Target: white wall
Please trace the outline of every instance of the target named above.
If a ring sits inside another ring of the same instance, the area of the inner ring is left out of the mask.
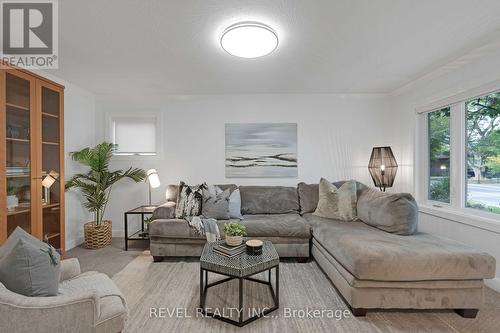
[[[157,168],[162,185],[184,181],[191,184],[203,182],[218,183],[289,185],[294,186],[300,181],[317,183],[321,176],[334,180],[354,178],[366,183],[371,184],[367,167],[372,147],[378,145],[391,145],[395,143],[388,140],[387,121],[388,105],[386,96],[374,95],[316,95],[304,94],[284,95],[263,94],[259,95],[214,95],[129,98],[117,97],[99,98],[97,104],[97,136],[100,141],[105,139],[104,121],[106,112],[134,112],[139,113],[143,110],[158,110],[163,115],[163,145],[162,158],[136,161],[115,160],[111,167],[124,168],[132,165],[146,169]],[[292,122],[298,124],[298,178],[289,179],[225,179],[225,135],[224,124],[232,122]],[[147,202],[147,185],[124,182],[114,189],[106,216],[113,220],[114,236],[123,235],[123,211]],[[154,203],[164,201],[164,186],[153,192]]]
[[[396,189],[414,193],[415,186],[414,171],[415,128],[416,120],[415,109],[436,101],[500,80],[500,41],[496,41],[472,52],[443,67],[400,89],[393,94],[391,100],[391,105],[393,124],[392,139],[394,143],[395,153],[399,155],[401,165],[399,179]],[[492,254],[497,259],[497,278],[493,285],[500,285],[500,235],[496,230],[465,224],[451,218],[443,218],[421,212],[419,226],[419,230],[442,235],[465,243],[476,248]],[[475,222],[471,217],[470,221]]]
[[[81,149],[85,147],[94,145],[96,136],[95,125],[95,106],[96,104],[95,95],[79,87],[59,78],[44,72],[39,72],[39,74],[49,79],[59,83],[65,86],[64,125],[65,174],[65,178],[68,179],[74,174],[84,170],[81,166],[71,160],[69,156],[69,152]],[[65,238],[66,251],[84,242],[83,241],[83,223],[91,220],[89,213],[85,210],[81,203],[81,198],[75,192],[67,191],[65,197]]]

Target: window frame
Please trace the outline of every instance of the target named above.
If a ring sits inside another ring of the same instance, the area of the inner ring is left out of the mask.
[[[426,162],[425,166],[427,170],[426,169],[425,199],[433,205],[439,206],[437,205],[452,206],[452,185],[455,175],[453,175],[452,160],[454,155],[452,149],[454,139],[452,135],[452,115],[451,117],[452,110],[452,106],[451,105],[447,106],[444,106],[440,108],[427,112],[423,115],[425,119],[426,136],[426,140],[425,144],[427,149],[426,150]],[[430,157],[429,126],[429,120],[428,115],[433,112],[439,111],[444,109],[449,107],[450,111],[450,144],[449,142],[450,150],[449,177],[450,179],[450,193],[449,202],[445,202],[436,200],[429,199],[430,195]]]
[[[467,135],[465,103],[469,100],[500,91],[500,81],[493,84],[490,84],[433,103],[416,109],[417,125],[416,123],[415,164],[416,168],[415,177],[415,183],[416,197],[419,203],[428,208],[442,210],[443,212],[456,213],[475,218],[477,217],[500,222],[500,214],[480,210],[466,206],[467,184],[467,161],[466,156],[467,150],[466,139]],[[446,203],[429,199],[429,180],[430,172],[429,165],[430,161],[429,150],[429,131],[427,117],[430,112],[436,111],[450,106],[450,203]]]
[[[113,154],[113,159],[116,160],[130,161],[145,160],[155,160],[162,159],[163,155],[163,125],[163,120],[162,113],[157,111],[147,110],[146,111],[128,112],[106,112],[105,121],[105,136],[107,141],[113,143],[114,141],[114,126],[115,120],[122,119],[140,119],[149,120],[153,119],[155,126],[155,146],[156,154],[139,153],[135,154]]]

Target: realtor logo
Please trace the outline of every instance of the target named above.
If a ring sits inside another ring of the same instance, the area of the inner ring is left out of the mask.
[[[50,69],[56,69],[58,64],[57,57],[57,18],[57,3],[55,0],[33,1],[28,2],[22,1],[11,1],[0,0],[1,10],[1,56],[3,61],[17,66],[27,68]]]

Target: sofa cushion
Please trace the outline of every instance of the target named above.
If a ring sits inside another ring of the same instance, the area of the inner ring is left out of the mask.
[[[302,182],[298,184],[298,191],[300,207],[300,213],[302,214],[311,213],[315,211],[317,207],[319,199],[319,184],[307,184]],[[367,186],[359,182],[356,182],[357,194],[358,198],[364,190],[368,188]],[[346,181],[340,181],[332,183],[338,188],[343,185]]]
[[[317,241],[347,270],[358,279],[382,281],[410,281],[478,279],[491,278],[495,277],[495,259],[487,253],[478,251],[463,244],[446,238],[419,232],[410,236],[402,236],[385,232],[361,222],[345,222],[318,217],[311,214],[305,214],[304,218],[311,223],[313,238]]]
[[[240,186],[240,191],[242,203],[241,208],[241,214],[276,214],[299,213],[299,206],[297,190],[295,187],[271,186]]]
[[[319,198],[318,205],[314,213],[314,215],[327,218],[338,219],[345,221],[352,221],[357,219],[356,202],[357,204],[356,183],[354,180],[348,181],[338,188],[323,178],[321,178],[319,188]]]
[[[179,189],[179,185],[167,185],[165,195],[167,202],[177,202],[178,193]]]
[[[289,237],[310,239],[311,233],[309,223],[304,218],[297,214],[276,214],[272,215],[244,215],[242,221],[237,221],[246,227],[247,237]],[[194,229],[190,227],[187,221],[182,219],[167,219],[163,220],[156,220],[150,224],[149,229],[150,237],[155,238],[195,239],[206,239],[204,235],[198,234]],[[218,228],[222,231],[225,223],[238,220],[217,220]]]
[[[400,235],[409,235],[413,234],[417,231],[418,215],[418,209],[416,201],[411,194],[405,193],[386,193],[374,188],[369,188],[360,195],[357,205],[358,217],[365,223],[384,231]]]
[[[274,214],[272,215],[244,215],[243,220],[239,222],[246,227],[248,237],[261,237],[265,236],[280,237],[311,238],[310,224],[304,218],[297,214]]]
[[[150,237],[165,237],[169,238],[192,239],[207,239],[204,235],[197,233],[195,229],[190,227],[187,221],[183,219],[160,219],[152,221],[149,226],[149,233]]]

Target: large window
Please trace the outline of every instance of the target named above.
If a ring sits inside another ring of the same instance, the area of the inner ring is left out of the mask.
[[[466,144],[467,148],[466,157],[467,175],[466,180],[466,206],[472,208],[498,213],[500,213],[500,93],[494,93],[470,100],[465,103],[466,121]]]
[[[447,107],[440,110],[428,113],[428,132],[429,154],[429,161],[428,200],[450,203],[450,108]]]
[[[426,135],[421,137],[421,143],[425,150],[420,150],[426,158],[421,159],[419,163],[421,167],[418,171],[419,178],[427,181],[419,182],[418,189],[420,200],[428,201],[435,206],[439,206],[443,203],[452,208],[497,219],[500,215],[500,92],[496,92],[469,99],[461,98],[462,102],[454,102],[448,99],[449,107],[435,109],[430,112],[424,112],[421,116],[419,124]]]

